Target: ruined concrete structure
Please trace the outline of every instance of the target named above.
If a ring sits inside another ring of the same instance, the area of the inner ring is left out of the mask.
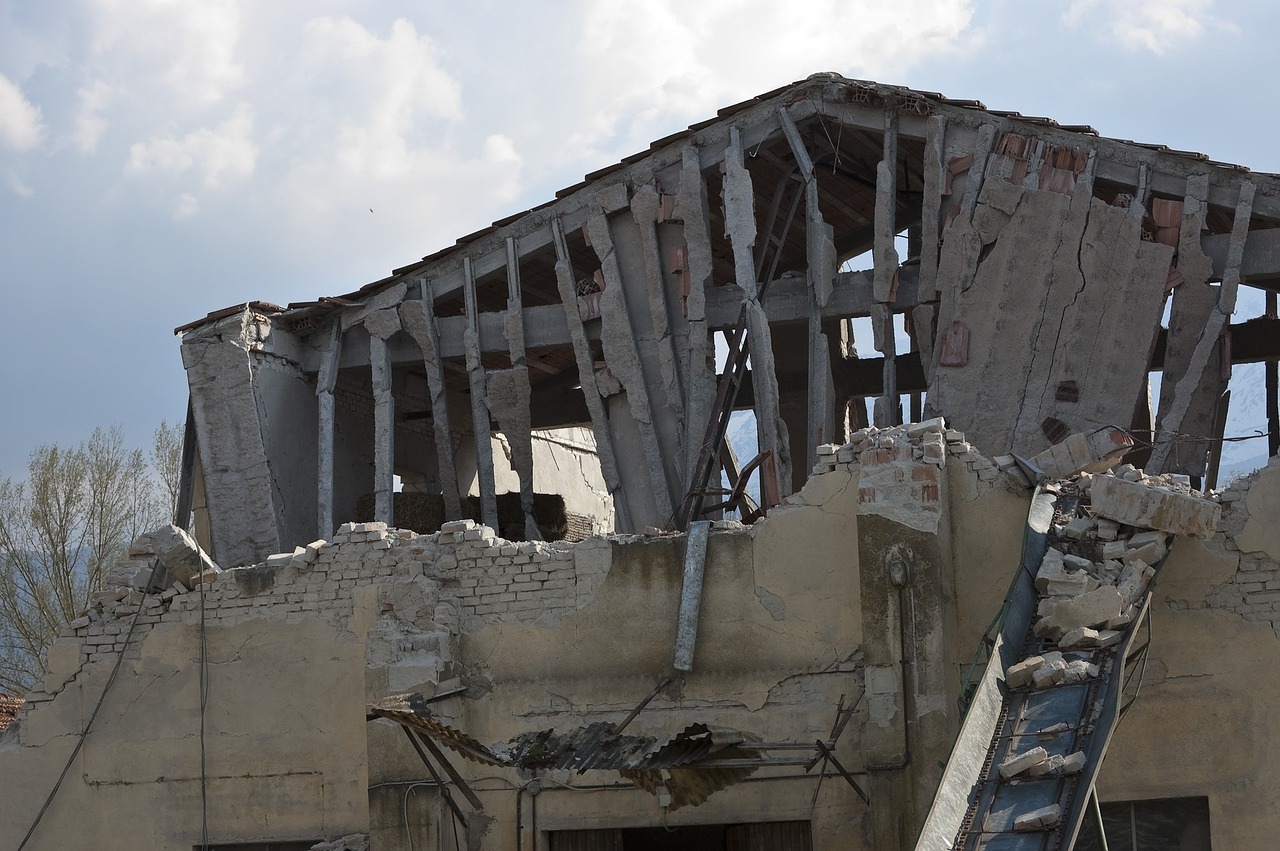
[[[178,328],[191,391],[186,489],[195,540],[174,529],[140,540],[107,589],[51,650],[47,680],[0,742],[0,835],[23,835],[66,764],[73,766],[28,847],[65,848],[110,835],[138,848],[200,847],[204,820],[213,848],[299,848],[361,835],[376,848],[713,848],[914,848],[960,727],[966,665],[998,612],[1021,557],[1032,485],[1042,473],[1093,499],[1079,518],[1113,554],[1081,562],[1127,591],[1155,576],[1138,567],[1112,577],[1106,561],[1147,546],[1148,528],[1176,535],[1146,608],[1153,635],[1143,687],[1096,783],[1105,807],[1205,812],[1177,826],[1188,848],[1259,848],[1280,831],[1275,800],[1280,694],[1254,673],[1280,663],[1280,546],[1270,519],[1280,511],[1280,463],[1182,511],[1146,503],[1140,475],[1089,475],[1128,461],[1184,488],[1214,483],[1232,363],[1268,361],[1271,455],[1277,453],[1275,280],[1280,274],[1280,178],[926,93],[820,75],[734,106],[558,193],[556,201],[507,219],[350,294],[282,307],[253,301]],[[759,456],[739,459],[723,439],[730,412],[754,411]],[[1267,315],[1232,321],[1241,285],[1266,290]],[[1098,580],[1062,569],[1050,597],[1092,593]],[[1019,815],[1023,830],[1053,829],[1049,808]],[[999,689],[1016,690],[1031,674],[1000,669]],[[1170,766],[1167,740],[1186,739],[1189,756]],[[1060,617],[1061,635],[1103,626]],[[854,339],[852,319],[870,320],[871,339]],[[1150,399],[1150,372],[1164,372],[1158,401]],[[757,470],[760,506],[744,486]]]

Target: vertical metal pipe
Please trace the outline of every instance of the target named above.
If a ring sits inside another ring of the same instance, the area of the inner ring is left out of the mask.
[[[711,521],[702,520],[690,522],[686,545],[683,582],[677,628],[676,643],[673,666],[677,671],[690,672],[692,668],[697,634],[700,602],[702,594],[704,571]]]

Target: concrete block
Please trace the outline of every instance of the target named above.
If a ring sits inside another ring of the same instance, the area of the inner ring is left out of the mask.
[[[1063,534],[1067,537],[1077,540],[1082,540],[1088,537],[1094,528],[1094,522],[1092,518],[1088,517],[1078,517],[1067,523],[1063,530]]]
[[[1078,647],[1089,647],[1096,646],[1099,636],[1099,631],[1086,627],[1078,627],[1065,633],[1058,642],[1058,646],[1063,648]]]
[[[1045,688],[1062,682],[1066,674],[1067,663],[1060,659],[1049,661],[1032,673],[1032,685],[1036,688]]]
[[[1140,548],[1152,543],[1156,543],[1162,545],[1166,545],[1168,541],[1168,535],[1162,531],[1156,530],[1145,530],[1147,531],[1138,532],[1129,537],[1126,543],[1129,548]]]
[[[1089,571],[1093,570],[1095,566],[1093,562],[1086,558],[1066,553],[1063,557],[1063,563],[1068,569]]]
[[[1015,817],[1014,824],[1014,830],[1020,832],[1030,832],[1048,829],[1057,823],[1061,817],[1061,807],[1057,804],[1052,804]]]
[[[182,583],[189,588],[194,577],[210,570],[219,570],[218,566],[202,551],[187,532],[173,525],[168,525],[151,533],[157,549],[160,562],[175,580]]]
[[[1215,531],[1220,521],[1221,510],[1218,504],[1196,494],[1172,492],[1138,482],[1132,482],[1113,476],[1101,476],[1095,481],[1092,492],[1092,507],[1097,514],[1124,524],[1150,529],[1156,529],[1195,538],[1207,538]]]
[[[1062,758],[1063,762],[1061,768],[1062,774],[1073,774],[1078,773],[1083,770],[1087,763],[1087,758],[1083,751],[1078,751]]]
[[[999,765],[998,769],[1002,778],[1008,779],[1038,766],[1045,762],[1048,758],[1048,754],[1045,748],[1038,746],[1026,752],[1008,757]]]
[[[1117,536],[1120,524],[1113,520],[1106,518],[1096,517],[1096,535],[1099,540],[1108,541],[1114,541]]]
[[[475,528],[477,524],[474,520],[465,519],[461,520],[449,521],[442,524],[440,528],[440,533],[462,533]]]
[[[1033,656],[1011,665],[1006,672],[1006,685],[1010,688],[1017,688],[1029,684],[1035,671],[1042,667],[1046,663],[1042,656]]]
[[[1102,557],[1106,560],[1114,560],[1122,558],[1127,550],[1127,545],[1124,541],[1108,540],[1103,544],[1102,551]]]
[[[1112,586],[1102,586],[1079,596],[1059,602],[1052,611],[1035,624],[1035,635],[1057,640],[1067,632],[1078,627],[1097,627],[1107,624],[1122,613],[1125,604],[1118,590]]]
[[[944,418],[937,417],[917,423],[906,425],[906,431],[908,436],[914,438],[930,433],[945,434],[947,430]]]

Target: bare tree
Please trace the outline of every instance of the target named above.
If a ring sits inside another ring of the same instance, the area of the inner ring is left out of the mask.
[[[181,475],[183,452],[184,430],[180,422],[170,426],[167,421],[162,421],[154,433],[151,460],[154,471],[159,479],[166,502],[168,519],[173,519],[176,515],[180,497]]]
[[[164,522],[170,517],[178,483],[169,484],[163,477],[173,475],[171,466],[159,463],[153,472],[141,450],[127,448],[121,428],[97,429],[79,447],[40,446],[30,454],[26,481],[0,480],[0,690],[20,694],[33,687],[43,677],[45,652],[63,626],[88,607],[92,593],[100,589],[103,575],[136,536]],[[154,459],[159,462],[172,455],[173,430],[164,423],[155,435]]]

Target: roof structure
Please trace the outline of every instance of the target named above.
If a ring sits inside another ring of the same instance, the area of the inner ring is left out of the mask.
[[[618,530],[679,527],[724,503],[754,512],[740,487],[722,500],[721,476],[734,485],[747,465],[724,450],[730,412],[754,410],[764,510],[803,484],[822,444],[839,443],[850,429],[943,415],[989,455],[1034,455],[1071,433],[1118,426],[1136,432],[1135,463],[1211,480],[1231,363],[1276,359],[1276,318],[1232,322],[1241,285],[1275,291],[1280,275],[1280,177],[1163,146],[1102,137],[1096,131],[923,92],[822,73],[732,106],[560,191],[554,200],[494,223],[350,293],[282,306],[257,301],[227,309],[181,327],[213,530],[245,560],[324,533],[350,514],[358,494],[334,494],[335,483],[373,495],[376,518],[391,522],[395,475],[423,476],[443,501],[443,517],[460,518],[469,481],[477,481],[481,520],[497,528],[493,435],[505,438],[530,535],[534,481],[530,431],[589,426]],[[287,416],[274,405],[255,366],[232,382],[246,348],[295,377]],[[360,484],[343,483],[333,472],[359,456],[374,474]],[[264,466],[273,472],[255,503],[240,486]],[[346,422],[336,399],[372,413],[372,423]],[[1147,403],[1151,371],[1166,375],[1157,404]],[[871,339],[854,339],[850,318],[870,319]],[[216,529],[237,513],[262,527]],[[202,351],[241,338],[224,361]],[[358,447],[340,444],[356,432],[370,432]],[[239,404],[250,427],[227,421]],[[298,437],[304,436],[314,455],[298,457]]]
[[[585,174],[581,181],[556,192],[555,199],[495,221],[489,226],[457,238],[456,243],[392,270],[390,274],[349,292],[281,306],[259,301],[248,303],[253,309],[303,319],[357,305],[399,281],[436,272],[441,263],[458,260],[468,248],[484,240],[491,244],[493,234],[520,233],[519,223],[548,210],[562,200],[607,183],[607,179],[665,150],[689,142],[700,144],[703,133],[748,110],[779,101],[794,102],[798,99],[823,97],[828,86],[845,86],[850,103],[897,103],[898,112],[925,117],[941,110],[958,110],[977,119],[1003,119],[1010,127],[1023,127],[1035,134],[1049,129],[1064,134],[1087,136],[1104,143],[1185,163],[1175,172],[1190,171],[1201,165],[1280,180],[1280,175],[1253,171],[1245,165],[1216,161],[1205,153],[1178,150],[1163,144],[1103,136],[1090,125],[1061,124],[1050,117],[1028,116],[1016,111],[988,109],[980,100],[950,98],[940,93],[847,78],[835,72],[823,72],[719,109],[715,116],[653,141],[647,150],[636,152],[615,163]],[[224,317],[245,307],[244,303],[217,310],[175,329],[177,334]],[[1229,228],[1229,218],[1220,211],[1211,225],[1212,232],[1223,233]],[[841,140],[827,140],[828,156],[837,161]],[[833,162],[833,176],[856,180],[855,176],[838,174],[839,162]],[[874,184],[874,174],[862,176]],[[758,150],[750,152],[753,157],[761,155]]]

